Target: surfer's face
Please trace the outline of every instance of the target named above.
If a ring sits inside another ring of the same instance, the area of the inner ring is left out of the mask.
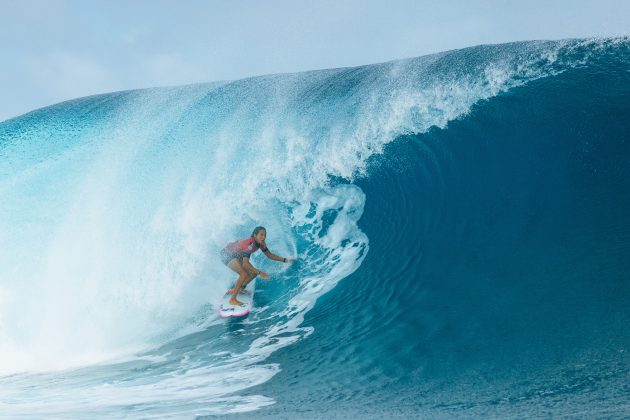
[[[261,230],[254,237],[257,243],[259,244],[265,241],[266,237],[266,232],[265,230]]]

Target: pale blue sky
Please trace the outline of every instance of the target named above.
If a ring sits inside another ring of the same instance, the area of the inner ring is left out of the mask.
[[[430,0],[336,0],[307,1],[291,0],[125,0],[0,0],[0,93],[0,121],[63,100],[99,93],[145,87],[173,85],[241,78],[254,75],[360,65],[482,44],[523,40],[625,35],[630,34],[630,0],[531,0],[527,1],[489,0]]]

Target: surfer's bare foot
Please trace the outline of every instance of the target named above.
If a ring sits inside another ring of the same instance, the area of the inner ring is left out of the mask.
[[[229,304],[231,305],[240,306],[244,305],[244,303],[239,301],[236,299],[230,299]]]

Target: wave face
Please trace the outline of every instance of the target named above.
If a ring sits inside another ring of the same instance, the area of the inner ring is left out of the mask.
[[[453,416],[541,417],[551,415],[620,416],[629,412],[630,257],[630,42],[624,38],[592,41],[532,42],[477,47],[377,65],[255,78],[231,82],[114,93],[65,102],[0,123],[0,400],[3,415],[55,418],[80,417],[176,418],[220,415],[299,418]],[[246,321],[226,322],[216,317],[214,305],[235,276],[219,262],[218,251],[228,242],[247,235],[259,223],[268,227],[268,245],[276,254],[300,256],[290,267],[256,257],[253,263],[272,273],[272,282],[258,280],[255,310]]]

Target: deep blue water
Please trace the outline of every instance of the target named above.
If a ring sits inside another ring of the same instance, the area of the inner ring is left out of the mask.
[[[630,416],[630,47],[627,39],[587,41],[531,42],[479,47],[372,66],[257,78],[227,83],[111,94],[55,105],[0,124],[0,247],[12,250],[0,258],[0,351],[5,362],[0,380],[0,412],[9,417],[252,418],[534,418],[546,417],[619,418]],[[212,308],[233,276],[218,261],[217,251],[229,240],[245,235],[258,223],[268,226],[268,246],[279,255],[299,255],[299,261],[289,268],[258,259],[253,262],[273,272],[271,282],[257,281],[256,310],[244,321],[219,321]]]

